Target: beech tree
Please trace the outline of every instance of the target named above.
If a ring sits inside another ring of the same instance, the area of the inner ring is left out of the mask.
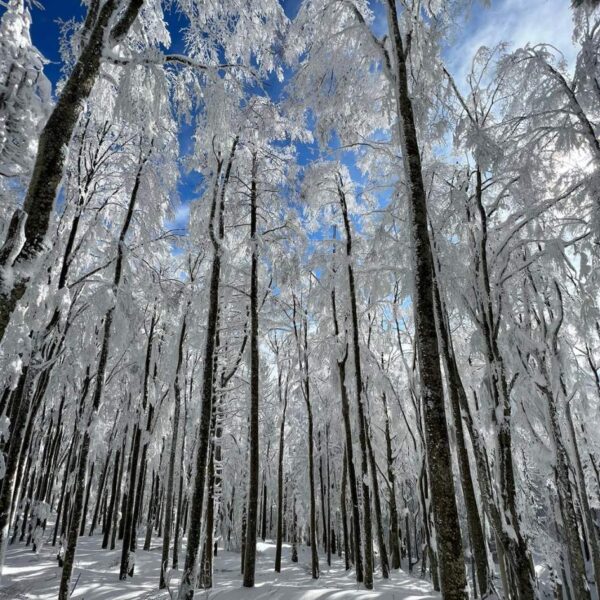
[[[592,600],[599,592],[600,439],[596,425],[600,396],[600,307],[598,297],[598,50],[600,9],[588,1],[572,6],[575,58],[563,57],[547,38],[514,47],[503,43],[466,51],[458,63],[452,45],[470,37],[473,22],[463,2],[329,0],[200,2],[193,0],[88,0],[81,23],[61,7],[61,82],[50,81],[32,24],[37,2],[0,0],[0,562],[7,594],[96,595],[94,586],[132,593],[162,593],[188,600],[200,594],[237,595],[237,585],[273,595],[332,593],[344,597],[363,592],[409,597]],[[30,575],[26,550],[35,553],[36,578]],[[40,576],[58,565],[61,577]]]

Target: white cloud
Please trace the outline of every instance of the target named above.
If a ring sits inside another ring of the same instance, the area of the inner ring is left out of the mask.
[[[547,43],[554,46],[562,53],[569,64],[573,66],[577,50],[572,41],[572,16],[569,2],[565,0],[497,0],[488,8],[482,7],[480,3],[475,5],[465,27],[459,32],[453,45],[446,53],[448,64],[458,81],[462,81],[469,70],[474,53],[483,45],[492,47],[501,42],[509,42],[514,49],[529,44]]]
[[[190,207],[190,203],[183,203],[178,206],[175,212],[174,218],[168,223],[168,227],[175,229],[186,229],[189,221]]]

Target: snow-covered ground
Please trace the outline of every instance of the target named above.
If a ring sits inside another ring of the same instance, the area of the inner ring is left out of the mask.
[[[300,562],[296,564],[289,562],[290,548],[285,546],[281,574],[274,573],[274,543],[258,543],[258,553],[256,587],[251,590],[241,587],[240,554],[221,551],[215,561],[215,587],[208,592],[195,592],[199,600],[349,600],[417,600],[440,599],[439,594],[433,592],[429,583],[409,576],[401,571],[396,572],[388,583],[376,578],[374,591],[358,589],[351,573],[345,573],[342,561],[336,557],[330,570],[321,556],[321,577],[317,583],[311,580],[308,564],[310,555],[304,548],[299,553]],[[72,598],[83,600],[169,600],[169,591],[158,592],[160,553],[160,540],[155,540],[151,552],[138,551],[135,577],[126,582],[118,581],[120,550],[108,551],[101,549],[101,537],[81,537],[79,543],[72,583],[75,587]],[[37,555],[23,545],[9,547],[0,593],[0,600],[56,600],[61,572],[57,566],[54,547],[47,545]],[[181,571],[173,571],[170,587],[174,596]]]

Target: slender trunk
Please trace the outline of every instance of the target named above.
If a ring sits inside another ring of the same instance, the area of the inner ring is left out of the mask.
[[[283,484],[284,478],[284,468],[283,464],[285,445],[285,423],[288,395],[286,390],[283,394],[281,388],[281,373],[278,369],[278,387],[280,399],[283,403],[280,427],[279,443],[278,466],[278,494],[277,517],[277,532],[275,562],[275,572],[281,572],[281,561],[283,537],[284,497],[284,488]]]
[[[214,457],[214,442],[209,451],[209,458],[207,470],[208,476],[207,497],[205,523],[205,539],[202,554],[200,572],[200,586],[204,589],[208,589],[212,588],[213,551],[214,523],[214,485],[215,481],[214,472],[215,468]]]
[[[13,399],[13,407],[16,407],[16,418],[11,421],[11,435],[9,442],[8,454],[5,463],[5,472],[0,491],[0,578],[5,560],[6,547],[8,543],[12,503],[23,441],[23,434],[27,426],[31,406],[29,399],[33,391],[36,368],[31,364],[27,369],[26,374],[22,381],[22,388],[18,389]]]
[[[309,540],[311,551],[311,574],[313,579],[318,579],[320,575],[319,571],[318,550],[316,540],[316,524],[317,520],[316,513],[315,483],[314,470],[314,440],[312,406],[311,407],[308,349],[308,321],[305,309],[301,324],[302,343],[296,320],[296,309],[297,301],[294,295],[293,300],[293,325],[298,351],[298,362],[302,372],[302,390],[307,412],[308,463],[309,475],[309,493],[310,503],[309,526]]]
[[[217,208],[218,181],[221,168],[219,164],[215,185],[209,223],[209,231],[213,248],[213,262],[211,270],[209,292],[209,301],[204,358],[204,366],[200,423],[198,435],[198,446],[196,452],[196,473],[190,510],[190,523],[184,568],[177,600],[192,600],[194,592],[195,572],[200,539],[208,449],[213,387],[215,337],[217,325],[219,298],[219,285],[221,262],[221,252],[220,243],[215,234],[215,219]],[[237,144],[237,137],[233,143],[224,179],[221,188],[221,199],[219,212],[222,213],[225,193]]]
[[[459,380],[460,376],[451,352],[445,307],[442,301],[437,276],[433,281],[435,306],[440,348],[443,359],[447,382],[448,395],[451,407],[456,438],[456,447],[461,485],[467,516],[467,522],[476,569],[477,582],[481,597],[491,591],[491,583],[488,565],[486,546],[475,490],[471,474],[470,462],[464,434],[462,417],[459,398],[459,390],[462,384]]]
[[[385,431],[387,470],[389,485],[389,501],[390,523],[390,537],[391,569],[397,569],[401,568],[401,557],[399,540],[400,536],[398,515],[396,499],[396,487],[394,465],[394,459],[389,415],[386,396],[385,391],[382,395],[382,401],[385,417]]]
[[[100,478],[97,491],[96,503],[88,535],[93,536],[98,521],[107,477],[112,453],[112,449],[109,447],[108,453]]]
[[[345,567],[346,571],[350,569],[351,565],[350,563],[349,540],[347,517],[347,502],[346,498],[347,476],[348,471],[347,452],[344,446],[344,451],[342,472],[341,495],[340,501],[341,507],[341,514],[343,534],[344,551]]]
[[[432,289],[432,256],[427,224],[427,206],[422,174],[420,153],[411,99],[409,94],[406,56],[400,32],[395,0],[388,0],[388,26],[392,41],[393,65],[392,79],[397,107],[398,136],[401,143],[405,174],[408,183],[415,265],[414,270],[415,288],[414,307],[419,369],[423,396],[424,417],[428,462],[437,547],[440,561],[441,587],[445,600],[463,600],[467,598],[461,534],[453,478],[447,475],[452,472],[452,465],[445,410]],[[386,68],[392,70],[391,63]]]
[[[72,438],[65,464],[65,466],[57,510],[57,518],[54,529],[52,545],[55,546],[61,521],[61,516],[63,512],[63,507],[65,498],[65,494],[70,473],[71,473],[74,468],[75,458],[75,448],[78,441],[77,431],[74,429]]]
[[[102,546],[102,550],[108,548],[112,519],[116,507],[118,483],[119,469],[121,458],[121,448],[118,448],[115,454],[115,458],[113,468],[113,474],[111,488],[110,500],[108,506],[108,514],[107,525],[104,531]]]
[[[570,463],[567,451],[563,439],[559,421],[558,409],[554,395],[549,385],[545,386],[538,384],[547,401],[548,428],[553,440],[555,451],[555,474],[556,486],[563,527],[563,533],[566,545],[571,586],[577,600],[587,600],[591,598],[586,576],[585,561],[583,555],[572,487],[570,479]],[[549,375],[545,368],[541,370],[547,382]]]
[[[178,568],[179,554],[182,531],[184,501],[183,500],[186,493],[184,487],[184,468],[185,446],[185,424],[187,421],[187,408],[184,417],[184,424],[182,434],[182,438],[180,460],[180,466],[179,487],[177,507],[177,517],[175,525],[175,535],[173,549],[173,559],[172,566],[174,570]]]
[[[364,407],[364,393],[361,367],[357,302],[353,267],[351,262],[352,252],[352,236],[343,184],[340,177],[338,183],[338,191],[346,235],[346,254],[348,261],[347,270],[352,322],[352,341],[354,361],[357,414],[359,429],[359,439],[361,450],[361,462],[364,538],[364,584],[367,589],[373,589],[373,556],[372,533],[372,521],[370,493],[368,482],[369,476],[368,461],[369,463],[366,417]]]
[[[508,578],[519,600],[533,600],[535,596],[535,573],[532,567],[527,543],[521,532],[520,520],[517,507],[516,494],[517,487],[514,467],[511,423],[512,411],[504,360],[497,343],[499,317],[494,312],[487,254],[487,242],[488,238],[487,215],[483,201],[483,180],[481,170],[478,165],[475,173],[476,181],[474,197],[480,220],[481,234],[475,250],[478,261],[477,268],[481,293],[478,299],[480,316],[479,325],[485,342],[486,358],[491,394],[495,409],[492,413],[493,422],[497,430],[496,444],[500,494],[500,514],[494,520],[498,532],[497,536],[502,544],[507,565],[510,571]]]
[[[329,423],[326,424],[326,459],[327,481],[327,540],[326,538],[327,546],[327,558],[328,566],[331,567],[332,541],[331,514],[331,488],[329,444]]]
[[[121,449],[121,459],[118,465],[117,484],[115,492],[115,500],[112,514],[110,516],[110,542],[109,549],[112,550],[115,548],[118,528],[118,523],[119,511],[118,509],[121,496],[121,492],[126,450],[126,445],[127,429],[126,429]]]
[[[168,581],[167,574],[172,527],[174,486],[177,450],[178,436],[180,424],[181,396],[182,379],[184,375],[182,371],[187,314],[184,314],[179,338],[178,351],[178,357],[174,385],[174,403],[173,432],[171,436],[171,445],[169,459],[169,466],[165,504],[165,517],[163,537],[159,589],[166,589]],[[187,306],[183,309],[187,312]]]
[[[127,576],[133,576],[135,565],[135,554],[132,550],[136,543],[135,536],[136,531],[135,516],[135,510],[137,498],[141,491],[137,485],[139,456],[142,436],[140,421],[147,408],[148,398],[148,383],[150,372],[154,329],[156,322],[156,310],[152,316],[146,350],[142,391],[142,413],[137,420],[134,431],[131,461],[131,468],[129,474],[129,490],[124,518],[124,531],[119,576],[119,580],[126,580]]]
[[[319,460],[319,474],[320,492],[321,504],[322,526],[322,540],[324,551],[328,554],[327,518],[326,512],[325,489],[323,462],[323,456],[321,438],[321,431],[319,430],[317,435]]]
[[[204,524],[205,536],[200,563],[199,586],[204,589],[208,589],[212,588],[213,582],[213,544],[215,525],[214,520],[216,470],[215,459],[217,418],[218,406],[215,400],[217,396],[216,375],[214,379],[213,396],[213,403],[210,430],[210,439],[209,456],[207,468],[207,480],[208,478],[205,520]],[[220,343],[220,339],[219,322],[216,329],[215,343],[214,373],[218,373],[218,362]]]
[[[95,463],[92,464],[85,493],[85,499],[84,503],[80,530],[79,535],[83,536],[85,532],[85,527],[88,509],[89,501],[93,479],[95,467]]]
[[[154,521],[157,510],[159,478],[157,474],[153,471],[153,478],[152,482],[151,495],[149,499],[149,504],[148,517],[146,529],[146,533],[143,548],[145,552],[150,551],[151,545],[152,532],[154,527]]]
[[[292,528],[292,542],[291,563],[298,563],[297,544],[297,524],[296,501],[296,496],[294,495],[293,503]]]
[[[598,540],[598,532],[594,522],[587,492],[584,472],[571,410],[571,405],[569,401],[566,404],[566,413],[569,430],[575,463],[575,471],[577,476],[578,488],[581,506],[583,514],[585,527],[591,548],[591,554],[597,590],[600,592],[600,550]]]
[[[261,534],[261,537],[264,543],[266,541],[267,529],[267,516],[268,494],[266,476],[263,471],[263,484],[262,507]]]
[[[377,475],[377,467],[369,433],[367,431],[367,443],[373,493],[373,502],[375,511],[377,532],[377,537],[379,549],[382,572],[382,576],[385,580],[389,578],[389,561],[387,551],[385,544],[385,539],[383,525],[383,519],[380,496],[379,485]]]
[[[348,482],[350,490],[350,497],[352,508],[352,536],[353,558],[355,563],[357,583],[363,583],[364,575],[361,552],[360,509],[359,505],[357,480],[354,465],[352,429],[350,419],[350,404],[346,384],[346,364],[348,357],[348,347],[346,343],[344,356],[337,360],[339,378],[340,382],[341,404],[345,438],[345,460],[348,473]],[[334,332],[336,338],[340,335],[337,313],[335,287],[331,293],[331,297]]]
[[[412,549],[410,529],[410,524],[409,513],[408,508],[406,508],[405,517],[405,523],[406,537],[405,535],[406,543],[406,550],[408,562],[408,569],[409,573],[412,573],[413,569],[412,553]],[[415,543],[416,545],[416,538]]]
[[[257,225],[257,157],[254,153],[252,163],[252,177],[250,194],[251,214],[250,236],[252,253],[251,262],[250,321],[250,389],[249,470],[246,541],[243,587],[253,587],[255,580],[257,513],[259,477],[259,359],[258,336],[258,248]]]

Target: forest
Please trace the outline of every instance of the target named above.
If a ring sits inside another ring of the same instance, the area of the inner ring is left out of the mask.
[[[144,0],[0,0],[0,600],[191,600],[195,598],[230,600],[600,600],[600,161],[600,2],[584,0]],[[498,27],[510,37],[516,14],[538,25],[532,38],[501,39],[489,33]]]

